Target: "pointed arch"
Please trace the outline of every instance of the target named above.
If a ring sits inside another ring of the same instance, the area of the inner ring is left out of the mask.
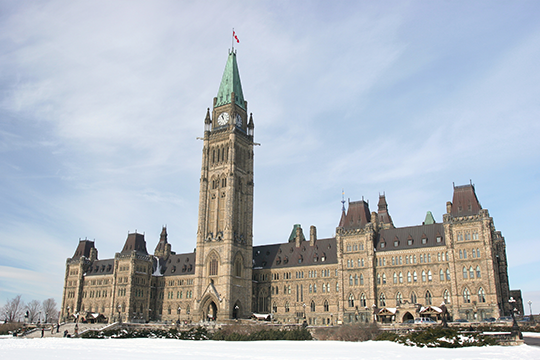
[[[425,294],[425,304],[428,305],[432,305],[432,295],[428,289]]]
[[[401,293],[399,292],[397,292],[396,297],[396,306],[400,306],[403,302],[403,297]]]
[[[485,303],[486,301],[486,297],[484,289],[481,286],[478,291],[478,302],[481,303]]]
[[[217,276],[219,272],[220,257],[217,251],[213,250],[207,255],[206,260],[206,264],[207,272],[208,276]]]
[[[410,299],[412,304],[416,304],[417,302],[417,297],[414,291],[412,291],[410,295]]]
[[[450,304],[450,294],[448,290],[446,288],[443,293],[443,300],[445,304]]]
[[[234,276],[238,277],[242,277],[243,271],[243,270],[245,267],[244,263],[244,259],[240,251],[238,251],[235,256],[234,261]]]
[[[328,312],[329,310],[329,305],[328,300],[325,300],[323,304],[323,308],[324,312]]]
[[[360,297],[360,306],[365,307],[367,307],[367,301],[366,296],[363,292]]]
[[[469,303],[471,302],[470,297],[470,292],[466,286],[463,291],[463,302],[465,303]]]
[[[384,307],[386,306],[386,298],[384,294],[385,293],[380,293],[379,298],[379,306]]]
[[[354,306],[354,296],[351,292],[348,297],[348,307],[349,307],[353,308]]]
[[[310,308],[311,312],[315,312],[316,308],[316,306],[314,300],[312,300],[310,304]]]

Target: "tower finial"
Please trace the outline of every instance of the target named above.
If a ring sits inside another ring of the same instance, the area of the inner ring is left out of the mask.
[[[341,199],[342,207],[342,211],[345,212],[345,202],[344,195],[345,193],[343,187],[342,189],[342,201]]]

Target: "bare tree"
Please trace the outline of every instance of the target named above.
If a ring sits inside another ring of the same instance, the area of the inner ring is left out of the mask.
[[[23,313],[25,307],[24,302],[21,298],[21,295],[17,295],[15,298],[7,300],[5,305],[1,308],[3,318],[7,322],[16,322],[20,320]]]
[[[58,321],[59,309],[58,311],[57,304],[54,298],[50,298],[43,301],[43,305],[42,308],[45,315],[45,320],[49,323],[53,323]]]
[[[26,309],[28,316],[27,322],[31,323],[36,323],[40,316],[39,315],[41,311],[41,304],[40,302],[36,300],[32,300],[27,304]]]

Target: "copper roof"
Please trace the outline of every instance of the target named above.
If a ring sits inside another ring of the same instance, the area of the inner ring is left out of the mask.
[[[288,268],[298,266],[306,266],[332,264],[337,264],[336,238],[330,238],[328,239],[321,239],[316,241],[314,246],[311,246],[309,241],[302,241],[300,247],[296,247],[295,242],[257,246],[253,247],[253,269],[268,269]]]
[[[451,215],[455,217],[459,216],[477,215],[482,208],[480,204],[476,195],[474,185],[470,184],[459,186],[454,186],[454,190]]]

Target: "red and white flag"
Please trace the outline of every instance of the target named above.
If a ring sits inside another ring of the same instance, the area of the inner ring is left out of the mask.
[[[235,33],[234,29],[233,31],[233,38],[237,41],[235,42],[239,43],[239,40]]]

